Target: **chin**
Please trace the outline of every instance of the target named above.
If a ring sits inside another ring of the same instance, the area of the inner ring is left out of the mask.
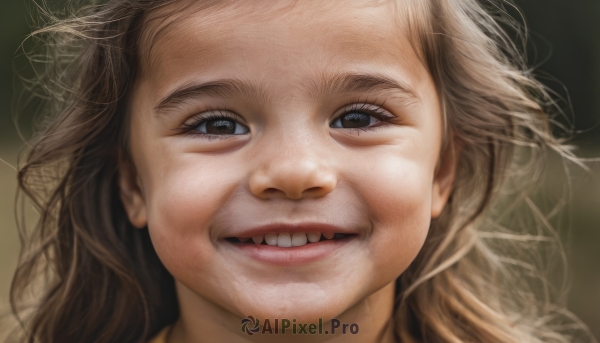
[[[310,296],[310,293],[303,293],[296,296],[281,296],[269,301],[259,301],[255,298],[245,306],[238,309],[243,318],[250,315],[261,320],[268,319],[272,320],[277,319],[287,319],[291,320],[295,319],[299,323],[318,323],[319,319],[325,322],[337,317],[345,311],[344,303],[337,299],[331,296],[326,299],[319,299]]]

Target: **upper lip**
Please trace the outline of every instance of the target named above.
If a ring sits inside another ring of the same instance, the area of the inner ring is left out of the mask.
[[[242,230],[229,237],[249,238],[253,236],[257,236],[272,233],[295,233],[299,232],[306,233],[312,232],[329,233],[358,234],[356,230],[341,227],[329,224],[321,223],[313,223],[309,222],[307,223],[274,223],[262,226],[257,226]]]

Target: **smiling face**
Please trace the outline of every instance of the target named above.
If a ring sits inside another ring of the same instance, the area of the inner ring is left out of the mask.
[[[364,2],[331,1],[324,3],[297,2],[293,5],[252,5],[248,2],[216,6],[190,13],[170,24],[152,46],[144,75],[137,80],[131,96],[130,145],[136,174],[130,173],[123,162],[121,180],[122,198],[131,222],[138,227],[147,226],[158,256],[175,279],[183,315],[188,303],[210,303],[214,308],[243,318],[249,314],[261,318],[292,317],[304,322],[337,317],[386,288],[410,265],[425,241],[431,218],[440,214],[450,191],[454,169],[452,160],[438,161],[442,139],[442,116],[434,83],[412,48],[396,8]]]

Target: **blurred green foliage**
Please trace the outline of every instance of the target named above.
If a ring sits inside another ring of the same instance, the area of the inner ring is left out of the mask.
[[[9,0],[0,2],[0,144],[16,141],[18,137],[12,118],[12,104],[15,98],[15,89],[14,85],[15,81],[13,70],[13,61],[18,52],[20,44],[30,31],[28,17],[25,2],[21,0]]]
[[[589,130],[600,123],[600,0],[515,0],[524,15],[530,31],[531,41],[528,51],[529,60],[531,65],[541,65],[536,75],[562,97],[569,97],[575,118],[574,123],[577,130],[587,130],[577,141],[587,146],[600,144],[600,128]],[[566,109],[569,104],[563,101],[560,106]]]

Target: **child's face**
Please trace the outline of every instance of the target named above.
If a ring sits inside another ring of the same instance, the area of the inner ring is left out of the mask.
[[[389,291],[394,280],[410,265],[424,243],[431,219],[440,213],[450,192],[455,161],[447,157],[438,167],[442,136],[442,116],[434,83],[411,46],[401,16],[391,6],[359,1],[300,2],[284,7],[243,2],[205,9],[172,22],[154,43],[145,75],[138,80],[131,99],[131,150],[138,177],[121,178],[122,197],[132,223],[140,228],[147,224],[156,252],[176,280],[180,303],[209,303],[239,316],[253,315],[264,318],[293,317],[304,321],[335,317],[383,289]],[[285,245],[305,243],[319,231],[328,236],[336,232],[351,235],[289,248]],[[264,235],[280,246],[238,242],[234,237],[247,238]],[[187,125],[191,132],[177,131]]]

